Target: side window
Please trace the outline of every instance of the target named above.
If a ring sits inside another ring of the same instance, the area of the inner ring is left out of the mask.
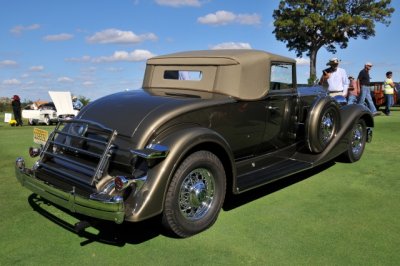
[[[292,89],[293,87],[293,71],[294,67],[293,64],[288,63],[276,62],[272,62],[271,64],[270,89],[270,90],[274,91],[281,90],[285,90]]]

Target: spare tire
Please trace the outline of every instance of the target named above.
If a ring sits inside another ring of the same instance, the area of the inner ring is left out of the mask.
[[[315,102],[308,115],[306,122],[306,138],[309,150],[314,153],[318,153],[322,152],[338,132],[340,125],[340,114],[338,104],[330,97],[323,97],[325,98],[320,98]]]

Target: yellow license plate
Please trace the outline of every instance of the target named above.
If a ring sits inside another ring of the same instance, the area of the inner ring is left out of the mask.
[[[34,143],[43,145],[47,142],[48,136],[48,131],[42,129],[36,128],[34,128],[33,131],[33,139]]]

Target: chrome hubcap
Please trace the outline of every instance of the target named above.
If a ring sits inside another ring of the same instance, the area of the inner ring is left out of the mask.
[[[202,168],[198,168],[190,172],[185,178],[182,183],[179,194],[179,207],[181,212],[184,217],[190,220],[196,220],[200,219],[206,215],[211,207],[214,197],[214,185],[215,187],[214,178],[209,170]]]
[[[352,133],[352,137],[351,142],[352,152],[354,155],[358,155],[362,151],[363,141],[362,143],[363,135],[363,129],[361,125],[359,124],[357,124],[353,129]]]
[[[320,128],[321,130],[321,139],[322,143],[327,144],[331,138],[333,134],[334,130],[334,120],[333,115],[329,112],[322,117],[322,119]]]

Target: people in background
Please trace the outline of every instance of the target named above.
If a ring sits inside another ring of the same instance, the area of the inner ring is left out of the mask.
[[[364,68],[359,72],[358,79],[361,87],[360,96],[358,102],[360,104],[365,104],[369,109],[374,116],[380,114],[377,110],[373,102],[371,94],[371,88],[370,79],[371,79],[369,74],[370,70],[372,67],[372,63],[369,62],[365,63]]]
[[[360,85],[358,80],[354,79],[354,77],[353,76],[349,76],[349,81],[348,96],[348,104],[355,104],[358,102],[358,98],[360,94]]]
[[[82,102],[75,96],[73,96],[72,99],[73,108],[77,110],[80,110],[83,106]]]
[[[337,58],[331,58],[327,64],[330,68],[325,69],[320,80],[320,83],[322,86],[324,82],[327,82],[329,95],[333,97],[338,95],[346,97],[347,95],[349,85],[349,81],[346,72],[343,68],[338,67],[339,65],[339,59]]]
[[[395,85],[392,79],[392,73],[393,72],[389,71],[387,72],[386,73],[386,78],[383,87],[385,99],[385,108],[384,112],[388,117],[390,114],[390,107],[393,106],[394,102],[394,99]]]
[[[20,98],[18,95],[14,95],[12,98],[12,102],[11,103],[13,111],[14,117],[17,123],[16,126],[22,126],[23,124],[21,113],[21,105]]]

